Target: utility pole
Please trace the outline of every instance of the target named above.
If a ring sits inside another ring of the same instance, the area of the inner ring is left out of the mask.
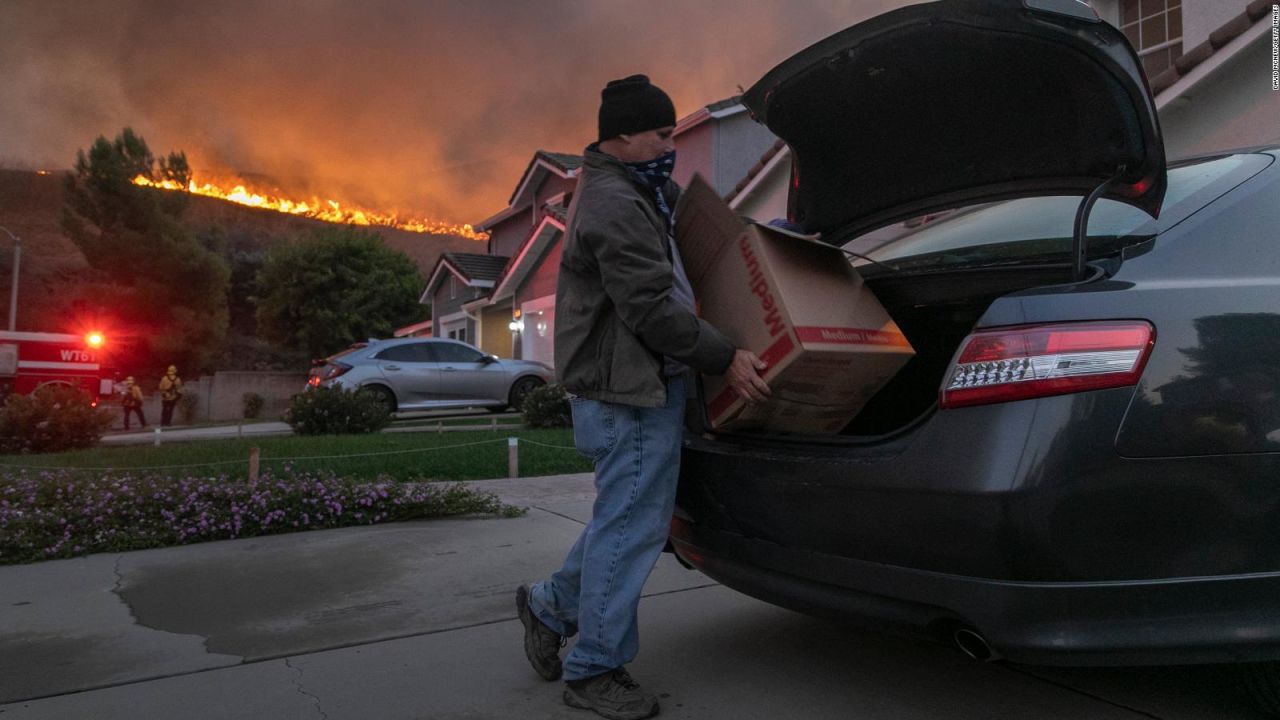
[[[0,230],[3,230],[14,242],[14,259],[12,275],[11,292],[9,309],[8,328],[11,332],[16,330],[16,316],[18,297],[19,272],[21,253],[21,243],[20,239],[5,227],[0,226]]]

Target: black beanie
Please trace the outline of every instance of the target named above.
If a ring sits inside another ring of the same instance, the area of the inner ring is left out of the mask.
[[[621,135],[641,132],[676,125],[674,105],[668,95],[658,87],[650,83],[647,76],[638,74],[622,79],[610,81],[602,91],[602,100],[598,118],[599,140],[604,141]]]

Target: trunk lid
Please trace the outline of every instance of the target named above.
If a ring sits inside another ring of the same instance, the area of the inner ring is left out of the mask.
[[[1125,202],[1157,217],[1166,187],[1165,155],[1156,113],[1138,58],[1121,32],[1099,19],[1086,4],[1072,0],[943,0],[888,12],[833,35],[783,62],[748,90],[743,101],[755,117],[791,146],[794,173],[788,215],[810,232],[823,232],[828,241],[839,241],[879,226],[933,210],[1004,198],[1049,194],[1086,195],[1111,179],[1102,197]]]

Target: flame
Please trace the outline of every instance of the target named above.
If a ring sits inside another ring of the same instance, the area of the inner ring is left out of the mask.
[[[414,232],[455,235],[474,240],[487,240],[487,234],[476,232],[469,223],[460,225],[415,217],[403,217],[394,213],[382,213],[363,208],[345,205],[335,200],[313,197],[307,200],[287,199],[250,190],[247,183],[238,180],[229,186],[202,181],[198,182],[194,175],[186,188],[171,180],[155,181],[139,174],[132,182],[136,185],[167,190],[185,190],[192,194],[216,198],[248,206],[273,210],[330,222],[369,226],[386,226]]]

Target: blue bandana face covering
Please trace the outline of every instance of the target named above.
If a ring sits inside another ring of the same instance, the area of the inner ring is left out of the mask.
[[[629,162],[624,164],[641,178],[652,189],[660,189],[670,177],[673,171],[676,153],[672,150],[652,160],[640,162]]]
[[[662,192],[662,188],[670,178],[674,167],[676,152],[673,150],[649,161],[624,163],[635,178],[648,187],[655,193],[658,207],[670,224],[672,217],[672,212]]]

